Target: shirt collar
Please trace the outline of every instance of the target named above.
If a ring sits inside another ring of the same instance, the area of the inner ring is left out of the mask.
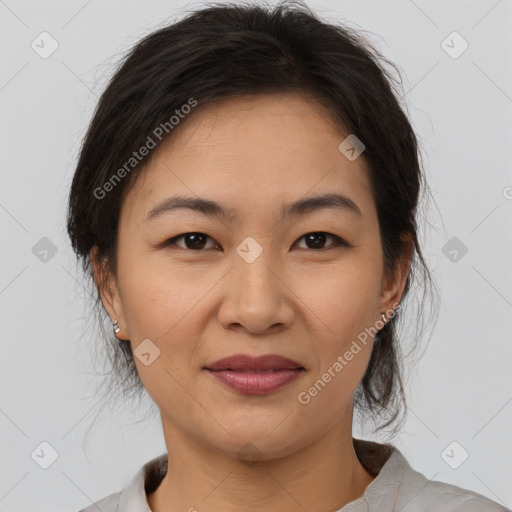
[[[164,453],[152,459],[141,467],[121,492],[119,497],[117,510],[124,512],[152,512],[147,501],[147,495],[157,487],[165,475],[167,468],[168,455]]]
[[[354,439],[354,447],[360,460],[365,467],[375,478],[366,488],[362,496],[342,507],[336,512],[369,512],[373,511],[386,512],[394,512],[398,495],[408,469],[412,471],[408,463],[400,451],[395,447],[389,444],[381,444],[362,440]]]
[[[392,512],[406,471],[409,466],[405,458],[397,448],[389,444],[382,444],[354,438],[353,442],[356,453],[362,464],[375,478],[367,487],[361,497],[347,504],[336,512],[368,512],[374,510],[381,512]],[[152,459],[141,467],[120,493],[117,510],[124,512],[152,512],[147,501],[147,495],[156,489],[165,475],[167,470],[168,455],[164,453]]]

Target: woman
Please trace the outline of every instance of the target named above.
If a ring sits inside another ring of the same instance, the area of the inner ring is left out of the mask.
[[[351,30],[319,21],[306,7],[292,4],[272,8],[224,5],[203,9],[140,40],[104,91],[84,142],[70,193],[68,231],[75,251],[94,280],[102,306],[112,321],[116,344],[114,360],[121,381],[145,390],[159,407],[167,452],[142,466],[125,488],[84,509],[122,512],[235,511],[504,511],[503,507],[469,490],[430,480],[413,470],[396,447],[352,437],[354,410],[368,420],[381,418],[379,429],[396,424],[404,402],[396,324],[413,279],[422,269],[424,286],[430,278],[417,238],[416,211],[422,179],[416,137],[374,49]]]

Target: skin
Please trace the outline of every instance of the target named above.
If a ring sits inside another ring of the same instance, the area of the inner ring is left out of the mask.
[[[392,310],[400,300],[409,268],[411,250],[406,253],[393,275],[384,271],[378,218],[362,156],[351,162],[337,148],[346,135],[335,125],[328,110],[306,95],[286,93],[240,97],[202,107],[185,119],[168,140],[155,150],[150,163],[123,199],[118,236],[118,279],[94,265],[95,276],[107,313],[120,324],[119,339],[130,339],[133,350],[147,338],[161,351],[148,367],[135,357],[137,369],[145,389],[159,407],[169,459],[168,473],[156,491],[147,497],[153,512],[205,511],[334,511],[361,496],[373,478],[357,459],[352,443],[353,395],[367,367],[373,344],[373,337],[333,379],[305,406],[298,401],[298,393],[308,390],[366,328],[379,325],[380,313]],[[299,362],[307,369],[296,379],[270,395],[252,396],[231,390],[202,368],[209,363],[238,352],[257,356],[274,352]],[[145,223],[150,208],[175,194],[210,198],[233,210],[234,218],[209,217],[183,208]],[[327,208],[294,217],[281,217],[281,205],[309,196],[334,192],[346,195],[357,204],[363,215]],[[235,250],[250,235],[264,250],[252,263],[246,262]],[[182,237],[174,246],[155,248],[169,238],[194,231],[208,235],[199,251]],[[339,236],[352,247],[338,246],[329,235],[318,247],[307,243],[303,235],[319,231]],[[251,442],[259,461],[249,464],[237,454],[245,444]]]

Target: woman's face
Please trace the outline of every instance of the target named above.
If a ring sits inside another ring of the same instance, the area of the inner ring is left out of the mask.
[[[311,99],[291,93],[242,97],[198,108],[156,152],[152,161],[123,200],[118,236],[118,276],[101,295],[111,318],[118,319],[121,329],[118,338],[130,339],[140,380],[161,411],[164,432],[177,434],[236,458],[249,445],[263,459],[284,456],[310,444],[335,427],[347,428],[352,418],[352,398],[369,362],[375,331],[382,327],[380,312],[387,312],[388,319],[402,294],[407,268],[393,276],[385,277],[377,214],[362,156],[351,160],[338,147],[348,134],[339,135],[327,110]],[[299,363],[303,370],[277,370],[263,375],[261,371],[218,372],[227,380],[253,383],[251,388],[235,389],[206,369],[219,360],[239,353],[255,357],[274,353]],[[174,196],[208,200],[220,206],[202,211],[188,207],[154,209]],[[328,194],[343,196],[348,200],[310,202],[283,215],[286,206]],[[262,389],[267,379],[291,376],[291,380],[277,388]],[[166,241],[188,232],[194,235],[181,237],[166,245]]]

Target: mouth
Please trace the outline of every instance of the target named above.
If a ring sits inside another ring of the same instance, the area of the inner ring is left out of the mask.
[[[255,357],[242,354],[238,354],[225,358],[221,359],[202,368],[212,371],[228,371],[259,373],[272,372],[283,370],[305,370],[303,365],[286,357],[275,354],[268,354],[263,356]]]
[[[220,382],[236,392],[253,395],[264,395],[276,391],[297,378],[306,371],[305,367],[295,361],[278,355],[272,354],[255,358],[242,354],[222,359],[203,368]]]

